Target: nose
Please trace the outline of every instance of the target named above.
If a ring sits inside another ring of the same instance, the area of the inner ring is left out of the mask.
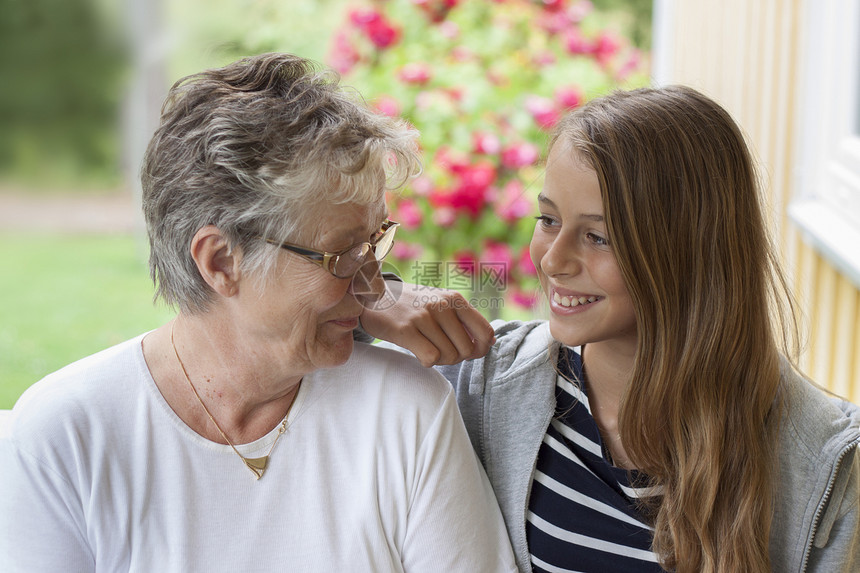
[[[548,276],[575,275],[580,271],[581,267],[576,248],[563,241],[560,234],[549,244],[538,262],[542,271]]]
[[[350,291],[362,305],[367,306],[380,300],[385,291],[385,283],[380,271],[380,263],[375,260],[370,260],[361,266],[352,279],[350,286]]]

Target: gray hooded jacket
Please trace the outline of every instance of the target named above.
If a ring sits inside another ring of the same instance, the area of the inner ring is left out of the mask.
[[[860,457],[856,453],[860,435],[860,409],[855,405],[829,397],[786,368],[787,407],[778,438],[779,482],[775,497],[775,512],[770,542],[771,565],[775,572],[860,573]],[[474,447],[485,468],[499,502],[521,571],[532,572],[526,537],[526,516],[532,479],[541,442],[555,409],[556,366],[559,344],[552,339],[546,321],[495,323],[497,341],[485,358],[437,368],[455,387],[460,408]]]

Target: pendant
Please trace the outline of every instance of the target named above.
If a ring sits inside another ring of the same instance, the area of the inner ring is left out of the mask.
[[[261,478],[267,466],[269,456],[265,456],[258,458],[248,458],[242,457],[245,464],[254,474],[257,480]]]

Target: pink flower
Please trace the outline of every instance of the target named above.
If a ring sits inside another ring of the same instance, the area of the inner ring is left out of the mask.
[[[533,57],[533,61],[537,66],[542,67],[548,66],[556,63],[556,57],[554,53],[547,50],[539,53]]]
[[[462,186],[477,189],[486,190],[495,182],[496,176],[496,169],[494,165],[486,160],[481,162],[468,166],[459,173]]]
[[[368,39],[379,49],[384,49],[389,47],[396,43],[400,35],[400,31],[391,24],[382,13],[375,9],[371,8],[355,9],[349,12],[349,20],[368,37]]]
[[[447,196],[447,204],[456,211],[462,212],[467,214],[473,219],[477,219],[487,202],[487,190],[472,186],[464,185],[460,185],[454,189],[454,191]]]
[[[435,162],[448,171],[452,173],[461,173],[467,168],[469,164],[467,155],[453,150],[449,147],[443,146],[438,149],[435,158]]]
[[[411,199],[405,199],[398,203],[396,210],[395,220],[402,224],[405,229],[414,229],[420,226],[423,220],[423,214],[415,201]]]
[[[396,240],[392,248],[392,254],[396,259],[405,260],[415,260],[423,253],[423,246]]]
[[[564,10],[566,0],[542,0],[543,5],[546,10],[552,12],[556,12]]]
[[[593,47],[593,54],[598,63],[604,66],[608,65],[613,57],[617,54],[620,48],[620,41],[615,35],[609,32],[602,32],[598,37]]]
[[[488,262],[496,262],[503,263],[512,269],[514,263],[511,249],[507,244],[489,239],[485,241],[483,254],[481,260]]]
[[[577,28],[571,28],[565,35],[564,41],[566,50],[571,54],[576,55],[588,55],[593,53],[593,45],[581,33]]]
[[[533,291],[529,292],[519,289],[514,289],[510,296],[511,301],[522,308],[531,309],[537,305],[539,298],[539,291]]]
[[[465,88],[461,87],[452,87],[448,88],[444,88],[442,91],[447,94],[451,101],[458,105],[464,99],[465,95]]]
[[[349,14],[349,18],[353,25],[362,30],[365,30],[370,25],[383,19],[384,17],[379,11],[373,8],[358,8],[350,11]]]
[[[641,63],[641,53],[637,50],[633,50],[625,63],[621,67],[616,74],[616,80],[622,81],[625,79],[638,68]]]
[[[575,86],[563,86],[556,90],[554,95],[555,101],[560,108],[565,109],[571,109],[579,107],[584,102],[584,96],[581,90]]]
[[[476,219],[490,199],[491,187],[496,177],[495,167],[489,163],[484,162],[479,164],[472,165],[462,170],[459,174],[459,182],[454,189],[449,198],[449,205],[458,211],[463,212]]]
[[[444,228],[450,227],[452,225],[456,222],[457,216],[456,212],[452,207],[442,205],[436,208],[433,212],[432,217],[432,221],[437,225]]]
[[[510,145],[503,149],[501,155],[501,161],[503,166],[510,169],[516,169],[535,164],[539,158],[540,152],[537,146],[528,142],[523,142]]]
[[[473,152],[480,154],[494,155],[500,152],[501,144],[498,137],[492,133],[482,132],[475,132],[472,137],[473,141]]]
[[[552,100],[538,96],[529,96],[525,102],[525,108],[532,116],[537,125],[543,129],[551,129],[558,121],[561,115],[555,104]]]
[[[328,57],[328,62],[331,67],[341,74],[347,74],[361,58],[356,48],[351,44],[348,34],[342,30],[337,32],[334,38],[331,50]]]
[[[517,269],[522,275],[532,277],[537,276],[536,268],[531,258],[529,247],[528,245],[521,249],[518,258]]]
[[[548,35],[553,36],[569,28],[571,24],[570,19],[566,13],[562,11],[545,11],[538,16],[537,25],[542,29],[546,31]]]
[[[368,37],[375,46],[380,49],[384,49],[389,47],[396,43],[399,39],[400,31],[391,25],[386,20],[378,23],[371,25],[366,32]]]
[[[473,252],[468,250],[462,250],[454,253],[453,258],[457,268],[467,274],[474,275],[477,269],[477,258]]]
[[[428,197],[434,190],[435,186],[431,178],[425,175],[421,175],[413,180],[411,183],[411,189],[416,195]]]
[[[522,183],[519,180],[515,179],[507,183],[502,192],[502,197],[496,204],[495,211],[499,218],[509,223],[514,223],[531,213],[532,209],[531,201],[525,195]]]
[[[448,207],[453,209],[457,212],[468,214],[472,219],[477,219],[481,212],[489,201],[492,192],[491,187],[496,177],[495,167],[490,162],[481,162],[476,164],[461,166],[454,172],[457,177],[457,181],[453,189],[448,192],[437,191],[430,195],[431,204],[435,207]]]
[[[387,95],[380,95],[374,103],[374,107],[383,114],[390,117],[398,117],[400,114],[400,104],[394,97]]]
[[[510,247],[508,245],[496,241],[488,240],[485,243],[481,261],[491,268],[496,271],[505,282],[510,276],[513,269],[514,262]]]
[[[573,23],[580,23],[593,9],[593,4],[588,0],[580,0],[566,10],[568,16]]]
[[[431,70],[427,64],[414,62],[405,65],[398,71],[398,78],[407,84],[418,85],[424,85],[432,78]]]
[[[443,37],[449,40],[454,40],[460,38],[460,29],[459,25],[454,22],[450,21],[445,21],[440,24],[438,28],[440,32]]]

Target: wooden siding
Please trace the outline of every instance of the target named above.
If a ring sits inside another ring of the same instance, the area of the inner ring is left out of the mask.
[[[780,245],[786,267],[801,310],[806,342],[800,361],[801,368],[821,385],[860,404],[860,291],[803,241],[795,226],[788,219],[787,206],[795,190],[795,154],[798,148],[798,126],[803,43],[805,0],[665,0],[662,4],[667,16],[655,33],[667,35],[657,42],[665,48],[664,53],[654,53],[664,77],[656,78],[659,83],[683,83],[700,89],[724,105],[741,124],[761,163],[772,210],[775,238]]]

